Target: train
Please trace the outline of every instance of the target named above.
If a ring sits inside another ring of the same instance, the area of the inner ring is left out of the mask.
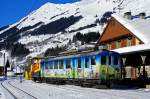
[[[113,83],[121,79],[121,73],[122,59],[120,54],[116,52],[105,50],[98,50],[100,51],[95,51],[70,55],[61,55],[56,57],[42,58],[36,57],[32,59],[30,72],[31,76],[31,79],[34,81],[38,81],[42,82],[43,81],[48,83],[61,84],[71,83],[74,84],[86,85],[86,84],[90,86],[97,85],[106,85],[110,87],[112,83]]]

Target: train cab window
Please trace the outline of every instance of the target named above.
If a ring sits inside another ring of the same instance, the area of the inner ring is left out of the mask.
[[[53,62],[49,62],[49,69],[53,69]]]
[[[63,60],[60,60],[59,63],[59,69],[64,69],[64,65],[63,62],[64,64]]]
[[[58,69],[58,61],[54,61],[54,69]]]
[[[85,68],[89,68],[89,58],[87,56],[85,59]]]
[[[118,65],[118,63],[119,61],[117,56],[114,56],[114,65]]]
[[[106,65],[106,56],[101,56],[101,63],[102,65]]]
[[[95,56],[92,56],[91,59],[91,65],[95,65],[96,64],[95,61]]]
[[[72,60],[68,59],[66,61],[66,68],[71,68],[71,61]]]
[[[109,65],[111,65],[111,56],[109,56]]]
[[[78,58],[78,68],[81,68],[81,58]]]

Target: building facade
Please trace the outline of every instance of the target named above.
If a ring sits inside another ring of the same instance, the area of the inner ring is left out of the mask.
[[[111,50],[119,48],[121,48],[129,46],[133,46],[141,44],[143,44],[143,41],[142,41],[137,37],[129,30],[120,23],[113,17],[112,17],[109,22],[107,26],[101,36],[98,40],[97,42],[97,46],[102,45],[107,45],[108,49]]]
[[[137,79],[142,76],[145,75],[149,78],[150,78],[150,38],[150,18],[148,15],[147,18],[145,13],[141,13],[137,16],[133,16],[132,17],[131,12],[128,12],[124,14],[124,16],[113,14],[107,25],[97,42],[96,46],[105,45],[106,45],[109,50],[116,51],[122,55],[124,59],[124,65],[123,63],[124,68],[123,73],[124,78],[131,79]],[[143,61],[143,57],[144,55],[145,59]]]

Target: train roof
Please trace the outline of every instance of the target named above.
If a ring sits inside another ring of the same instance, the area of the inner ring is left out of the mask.
[[[117,52],[110,51],[106,50],[105,51],[99,50],[101,51],[96,51],[88,53],[84,53],[73,55],[64,56],[60,56],[52,58],[48,58],[47,60],[49,61],[54,60],[58,60],[70,58],[82,57],[85,56],[85,57],[88,56],[100,54],[104,54],[105,55],[109,53],[109,52],[114,53],[118,54],[117,53]]]

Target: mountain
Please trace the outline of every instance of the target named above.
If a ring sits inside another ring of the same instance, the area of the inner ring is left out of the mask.
[[[68,49],[73,49],[91,46],[91,45],[86,44],[90,42],[95,42],[97,38],[97,37],[94,36],[99,34],[96,33],[101,33],[106,25],[108,20],[112,13],[116,13],[123,14],[124,12],[131,11],[133,15],[135,15],[141,12],[146,12],[146,14],[150,14],[150,10],[149,6],[150,2],[149,0],[81,0],[80,2],[63,4],[57,4],[49,3],[49,2],[45,4],[38,9],[34,11],[19,21],[11,25],[0,28],[0,45],[2,49],[3,45],[11,54],[14,57],[18,56],[25,57],[41,55],[44,55],[47,50],[49,49],[51,51],[56,49],[53,48],[57,48],[61,47],[63,49],[61,50]],[[93,35],[94,38],[90,38],[91,34]],[[91,40],[87,42],[87,36],[89,39]],[[80,39],[79,35],[84,38]]]

